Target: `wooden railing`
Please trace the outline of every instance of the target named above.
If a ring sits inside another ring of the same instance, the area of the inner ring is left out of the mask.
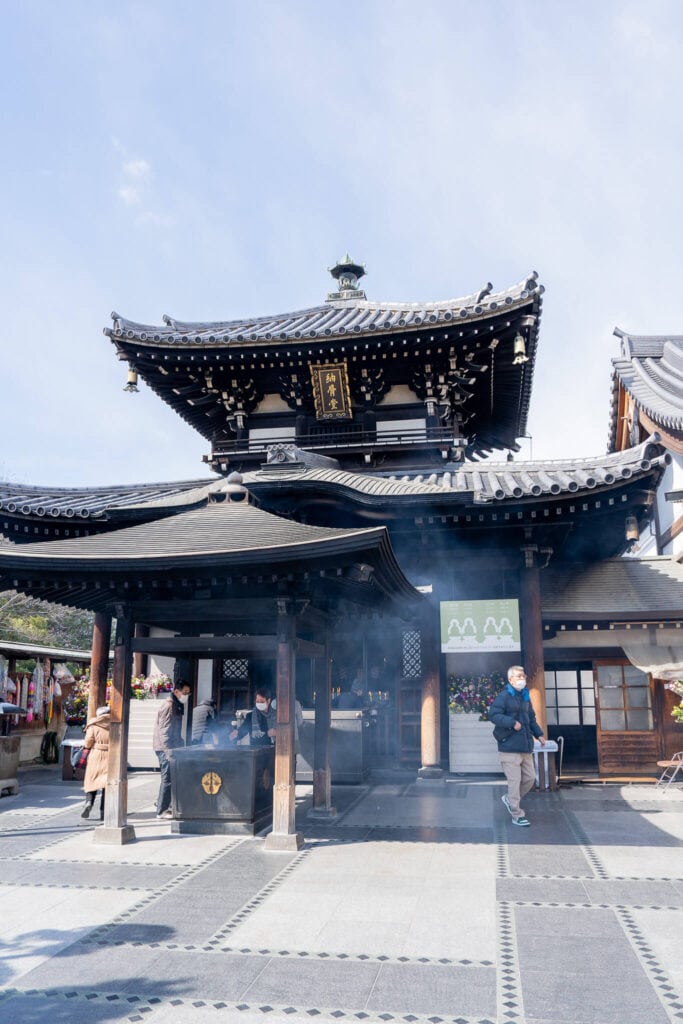
[[[245,437],[215,443],[213,451],[213,460],[218,461],[223,457],[247,456],[262,454],[272,445],[293,444],[302,449],[327,454],[343,451],[364,450],[368,451],[421,449],[433,447],[448,447],[455,443],[452,428],[429,428],[383,431],[369,431],[355,425],[345,429],[330,427],[295,436],[277,435],[254,438]]]

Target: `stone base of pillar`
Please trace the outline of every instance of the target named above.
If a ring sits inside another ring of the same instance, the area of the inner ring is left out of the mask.
[[[101,826],[95,829],[93,836],[93,842],[112,845],[122,845],[136,841],[135,828],[131,825],[126,825],[121,827],[109,827]]]
[[[304,838],[301,833],[284,834],[271,832],[266,836],[264,847],[266,851],[277,852],[296,852],[302,848],[304,843]]]
[[[418,781],[430,781],[443,780],[445,774],[442,768],[434,766],[428,767],[421,767],[418,771],[417,775]]]
[[[307,814],[307,818],[317,820],[327,820],[335,818],[337,815],[337,810],[333,807],[325,808],[327,807],[321,807],[317,808],[311,808]]]

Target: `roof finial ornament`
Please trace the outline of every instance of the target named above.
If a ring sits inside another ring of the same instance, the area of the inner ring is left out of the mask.
[[[338,284],[338,291],[330,293],[326,296],[328,300],[366,299],[365,293],[358,285],[359,279],[365,275],[366,271],[364,266],[355,262],[348,253],[334,265],[329,271]]]

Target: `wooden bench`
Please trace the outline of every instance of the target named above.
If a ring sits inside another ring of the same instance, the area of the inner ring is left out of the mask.
[[[662,785],[667,786],[674,782],[679,773],[683,771],[683,750],[673,754],[670,760],[662,760],[657,762],[658,767],[663,769],[662,773],[659,778],[656,785],[658,786]]]

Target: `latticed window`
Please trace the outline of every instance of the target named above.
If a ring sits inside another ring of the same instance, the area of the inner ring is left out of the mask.
[[[594,726],[596,722],[593,677],[592,669],[565,668],[545,671],[545,682],[547,713],[547,721],[549,725],[587,725]]]
[[[236,710],[247,708],[250,703],[249,680],[249,663],[247,658],[222,658],[220,664],[219,713],[221,717],[230,717]]]
[[[650,676],[631,665],[603,665],[597,665],[596,672],[599,701],[599,723],[601,731],[647,731],[653,729],[653,721],[650,682]]]
[[[222,659],[221,672],[221,682],[244,681],[248,679],[248,659],[244,658],[227,658]]]
[[[405,679],[415,679],[421,677],[422,672],[421,661],[421,635],[419,631],[415,630],[407,630],[402,632],[402,677]]]

